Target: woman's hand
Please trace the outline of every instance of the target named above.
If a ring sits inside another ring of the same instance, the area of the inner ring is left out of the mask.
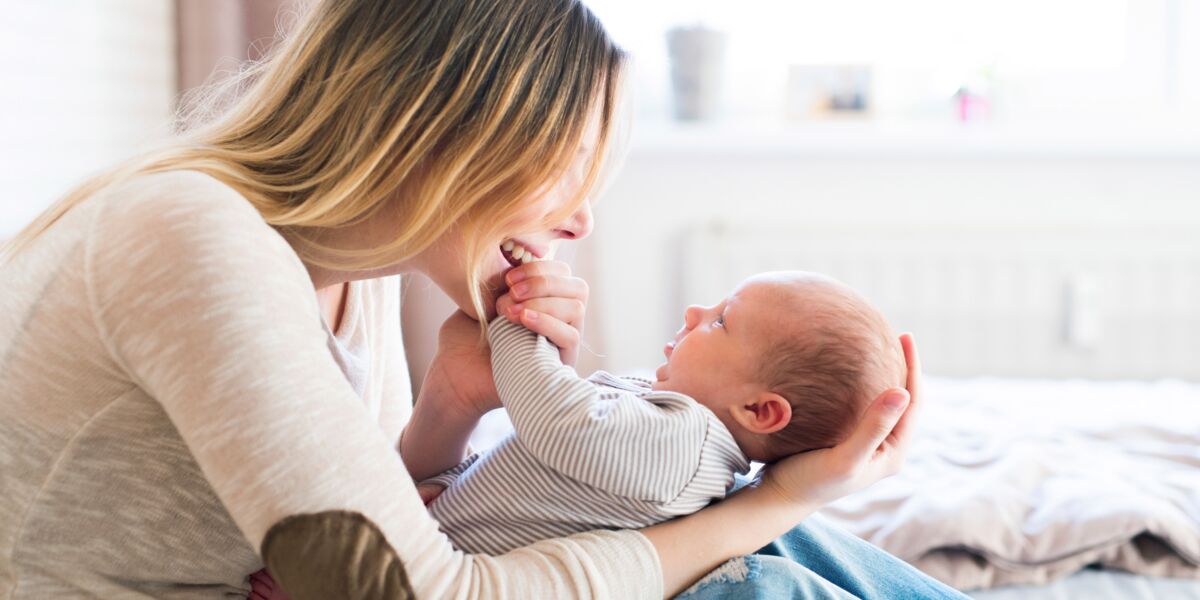
[[[564,364],[574,365],[578,357],[589,291],[587,283],[583,279],[572,276],[570,266],[560,261],[536,261],[513,268],[505,274],[505,279],[510,291],[497,299],[496,306],[497,313],[545,337],[560,349],[560,358]]]
[[[767,467],[761,485],[739,491],[723,501],[693,514],[641,530],[655,547],[661,562],[665,592],[673,596],[730,557],[754,552],[791,528],[825,504],[865,487],[899,470],[911,440],[913,423],[920,405],[921,370],[918,356],[911,336],[906,334],[900,337],[908,368],[906,390],[888,390],[872,403],[849,438],[833,448],[799,454]]]
[[[460,310],[450,316],[439,330],[437,350],[422,385],[422,398],[431,397],[445,409],[456,409],[478,417],[493,409],[500,407],[499,395],[495,388],[490,359],[490,348],[480,340],[480,324],[475,320]]]
[[[865,488],[881,479],[899,472],[911,439],[911,426],[915,418],[921,384],[920,364],[912,336],[906,333],[900,339],[908,369],[906,390],[889,390],[880,395],[868,408],[850,437],[835,447],[803,453],[784,459],[766,469],[761,486],[776,493],[786,501],[818,507]]]
[[[456,465],[466,456],[470,436],[483,414],[501,405],[492,375],[489,346],[481,342],[479,323],[461,311],[457,311],[444,322],[439,333],[438,349],[423,380],[418,398],[409,421],[400,440],[400,452],[407,469],[415,481],[422,481]]]

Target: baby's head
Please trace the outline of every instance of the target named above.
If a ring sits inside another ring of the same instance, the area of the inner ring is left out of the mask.
[[[668,361],[658,368],[654,389],[681,392],[711,409],[732,432],[740,447],[751,459],[768,462],[803,451],[833,446],[846,438],[868,404],[886,389],[904,387],[906,368],[898,339],[882,316],[852,289],[830,278],[806,272],[777,272],[758,275],[743,282],[723,301],[711,307],[691,306],[685,310],[684,326],[664,350]]]

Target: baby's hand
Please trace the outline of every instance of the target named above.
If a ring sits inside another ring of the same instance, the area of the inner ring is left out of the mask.
[[[570,266],[560,261],[536,261],[513,268],[504,276],[510,291],[497,299],[496,306],[497,313],[547,338],[560,349],[560,356],[564,364],[574,365],[578,356],[589,292],[588,285],[583,279],[572,276]]]

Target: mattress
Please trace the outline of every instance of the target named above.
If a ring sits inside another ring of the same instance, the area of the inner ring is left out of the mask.
[[[821,512],[837,524],[945,582],[965,590],[1054,583],[1090,567],[1183,580],[1200,587],[1200,385],[1181,381],[1114,381],[995,378],[946,379],[930,377],[925,391],[924,410],[903,472],[824,508]]]
[[[1200,599],[1200,582],[1192,580],[1142,576],[1112,571],[1088,569],[1077,573],[1067,578],[1047,584],[1032,586],[1011,586],[968,593],[975,600],[1187,600]]]

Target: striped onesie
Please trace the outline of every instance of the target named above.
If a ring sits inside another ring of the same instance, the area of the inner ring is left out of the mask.
[[[749,460],[714,413],[691,398],[675,392],[653,391],[649,380],[617,377],[600,370],[585,380],[560,362],[558,349],[541,336],[499,317],[488,328],[496,387],[516,431],[484,455],[473,455],[454,468],[424,482],[447,486],[429,510],[457,548],[470,552],[500,554],[539,540],[599,529],[637,529],[696,511],[725,495],[736,474],[749,472]]]

